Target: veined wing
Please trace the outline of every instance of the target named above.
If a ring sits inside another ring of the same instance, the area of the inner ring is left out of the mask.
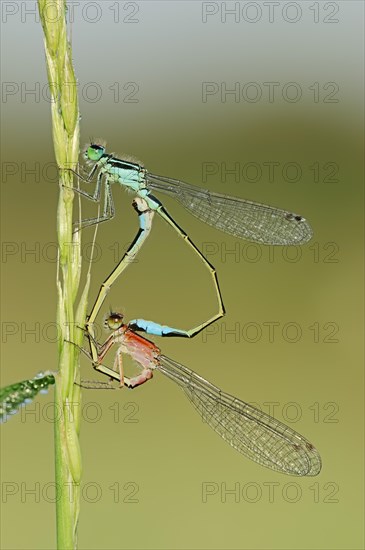
[[[309,224],[303,217],[291,212],[262,204],[209,191],[172,178],[147,173],[146,178],[147,188],[172,196],[195,216],[202,221],[226,233],[258,243],[273,245],[302,245],[312,238],[312,230]]]
[[[159,359],[158,370],[178,384],[201,415],[203,420],[226,441],[239,452],[254,461],[269,468],[286,474],[298,476],[315,476],[321,471],[321,458],[315,447],[305,438],[284,424],[244,402],[224,392],[192,371],[163,355]]]

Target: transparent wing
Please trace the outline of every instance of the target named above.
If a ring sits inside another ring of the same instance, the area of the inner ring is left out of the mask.
[[[208,191],[185,182],[162,176],[147,173],[146,178],[147,188],[172,196],[194,215],[202,221],[226,233],[258,243],[273,245],[300,245],[310,240],[312,236],[312,229],[304,218],[294,213],[250,201]]]
[[[252,460],[271,469],[287,474],[298,476],[315,476],[321,471],[321,459],[319,453],[308,440],[284,424],[244,402],[224,392],[192,371],[163,355],[159,359],[157,369],[179,385],[207,424],[235,449]]]

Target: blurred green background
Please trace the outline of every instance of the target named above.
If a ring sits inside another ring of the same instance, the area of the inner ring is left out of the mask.
[[[227,317],[195,340],[155,340],[166,355],[180,361],[229,392],[270,412],[309,438],[321,452],[324,467],[317,479],[295,479],[271,472],[241,457],[207,428],[179,390],[157,372],[151,382],[133,392],[84,391],[81,444],[84,468],[79,548],[178,549],[352,549],[363,548],[363,371],[362,367],[363,307],[363,5],[359,2],[281,2],[275,7],[256,2],[76,2],[71,13],[74,63],[80,87],[81,145],[97,135],[107,139],[109,152],[134,154],[153,172],[189,181],[213,190],[272,204],[305,215],[315,228],[313,241],[299,250],[272,249],[241,242],[205,226],[168,199],[163,203],[217,268],[227,311]],[[39,370],[56,369],[55,321],[56,294],[55,231],[57,192],[42,34],[34,13],[35,2],[2,2],[2,274],[2,386],[34,375]],[[55,545],[52,391],[2,427],[2,548],[49,549]],[[106,305],[124,310],[127,319],[140,317],[184,328],[197,325],[217,310],[209,273],[161,220],[156,220],[152,235],[138,259],[112,289]],[[97,258],[93,265],[90,301],[134,235],[137,226],[130,195],[114,188],[117,218],[99,228]],[[91,229],[83,233],[84,254],[90,254]],[[83,378],[95,378],[86,359],[82,361]],[[95,215],[96,206],[82,202],[84,216]],[[202,88],[207,81],[216,93],[203,99]],[[239,90],[239,96],[224,95],[224,88]],[[238,176],[223,173],[235,166]],[[271,178],[268,166],[276,166]]]

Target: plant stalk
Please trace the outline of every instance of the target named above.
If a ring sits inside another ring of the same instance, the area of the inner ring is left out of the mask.
[[[83,333],[78,327],[85,325],[85,320],[89,282],[89,275],[79,303],[76,309],[75,303],[78,292],[81,273],[80,232],[73,233],[72,227],[74,194],[72,190],[72,174],[63,168],[76,168],[79,154],[79,114],[76,79],[73,68],[71,46],[67,39],[66,18],[66,0],[38,0],[38,6],[43,29],[48,79],[52,97],[51,109],[52,113],[52,130],[55,156],[57,164],[60,169],[57,227],[59,254],[57,321],[60,336],[58,344],[59,360],[59,370],[56,376],[55,399],[55,473],[57,494],[56,505],[57,537],[57,549],[70,550],[77,547],[77,529],[80,501],[81,459],[79,443],[80,411],[80,387],[74,383],[80,381],[79,368],[79,350],[67,341],[82,345]]]

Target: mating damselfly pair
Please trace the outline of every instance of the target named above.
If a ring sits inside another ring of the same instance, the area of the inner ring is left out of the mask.
[[[208,261],[185,232],[170,215],[162,204],[151,192],[161,192],[173,197],[200,220],[231,235],[264,244],[277,245],[300,245],[308,241],[312,235],[311,228],[303,217],[288,211],[211,192],[174,179],[152,174],[141,165],[129,159],[121,159],[106,153],[105,146],[99,143],[86,147],[84,157],[88,164],[94,165],[86,178],[72,170],[82,180],[88,182],[97,177],[95,190],[93,195],[78,189],[74,190],[95,202],[99,202],[104,187],[104,208],[101,217],[82,220],[80,228],[106,221],[115,215],[111,184],[116,183],[135,192],[136,196],[133,202],[139,221],[139,229],[131,245],[119,263],[102,285],[85,327],[91,349],[90,359],[96,370],[130,388],[137,387],[151,378],[154,370],[161,372],[180,386],[207,423],[230,445],[249,458],[267,467],[283,473],[300,476],[317,475],[322,467],[318,451],[308,440],[287,426],[250,405],[224,392],[197,374],[175,361],[163,355],[155,344],[137,334],[137,330],[160,336],[193,337],[225,314],[225,310],[215,268]],[[199,325],[189,330],[178,329],[142,319],[136,319],[125,325],[121,314],[111,314],[107,319],[107,327],[113,331],[104,344],[100,345],[95,339],[93,325],[111,286],[139,251],[150,232],[155,211],[161,216],[193,250],[211,273],[219,304],[218,313]],[[142,370],[140,375],[131,379],[124,376],[122,359],[123,353],[131,356]],[[117,348],[113,370],[102,364],[103,359],[115,343]],[[97,383],[98,387],[103,386],[109,387],[109,383]]]
[[[82,181],[91,182],[96,175],[96,187],[92,194],[76,189],[78,193],[95,202],[99,202],[104,188],[104,207],[101,217],[82,220],[81,228],[109,220],[116,215],[111,185],[116,184],[136,194],[133,204],[139,218],[139,229],[131,245],[116,267],[103,283],[86,324],[86,330],[91,348],[91,359],[95,369],[129,387],[135,387],[151,379],[153,370],[157,369],[182,387],[187,396],[201,413],[208,424],[236,449],[250,458],[272,469],[294,475],[317,475],[322,467],[319,453],[309,441],[283,424],[246,403],[225,393],[189,369],[163,355],[154,343],[138,335],[137,330],[160,336],[193,337],[225,314],[225,310],[215,268],[208,261],[186,233],[151,192],[163,193],[174,198],[200,220],[228,234],[262,244],[277,245],[300,245],[309,241],[312,235],[311,227],[302,216],[285,210],[208,191],[179,180],[150,173],[145,167],[130,158],[119,158],[106,152],[105,145],[99,142],[88,145],[84,153],[85,162],[93,167],[85,177],[72,170]],[[187,243],[211,273],[218,300],[218,313],[196,327],[186,330],[171,327],[143,319],[136,319],[125,325],[120,314],[111,314],[107,319],[107,326],[113,332],[103,345],[95,341],[93,324],[112,285],[139,251],[150,232],[155,212],[171,226]],[[129,379],[124,376],[122,360],[123,354],[129,354],[143,371],[139,376]],[[115,343],[118,347],[113,370],[101,364],[105,355]]]

